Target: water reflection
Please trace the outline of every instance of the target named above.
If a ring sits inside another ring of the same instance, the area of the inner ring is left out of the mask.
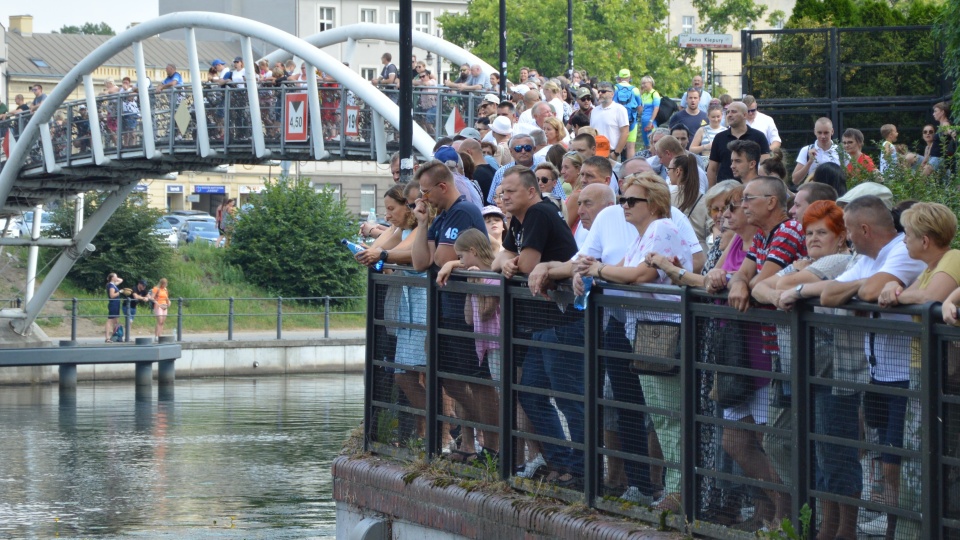
[[[132,382],[81,385],[74,395],[61,397],[56,386],[0,388],[0,537],[209,538],[334,538],[335,530],[330,465],[347,435],[362,419],[362,376],[331,376],[178,380],[174,391],[159,395],[155,385],[149,394],[137,392]]]

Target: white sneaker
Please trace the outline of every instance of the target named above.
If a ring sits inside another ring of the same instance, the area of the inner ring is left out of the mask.
[[[525,463],[524,469],[515,476],[523,478],[532,478],[540,467],[547,465],[542,455],[538,453],[535,458]]]
[[[643,506],[651,505],[653,501],[651,496],[642,494],[636,486],[630,486],[620,497],[620,499]]]
[[[869,522],[861,524],[857,527],[861,532],[869,536],[882,536],[886,534],[888,521],[887,518],[887,514],[884,514],[879,517]]]

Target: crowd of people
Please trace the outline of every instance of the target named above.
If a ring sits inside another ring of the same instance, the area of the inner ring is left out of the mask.
[[[107,277],[106,288],[108,303],[108,314],[105,326],[105,343],[123,342],[122,335],[119,330],[125,325],[120,314],[132,326],[139,308],[146,307],[153,313],[155,319],[154,338],[158,340],[163,334],[170,304],[170,298],[167,278],[161,278],[155,286],[151,288],[145,279],[141,279],[132,287],[120,288],[124,280],[115,273],[110,273]]]
[[[680,109],[662,123],[656,119],[665,102],[646,76],[635,94],[633,116],[616,99],[631,79],[627,69],[615,81],[579,86],[570,81],[540,80],[535,71],[524,69],[507,102],[488,95],[476,125],[438,142],[433,159],[418,165],[412,184],[400,185],[399,155],[390,164],[397,185],[384,196],[390,228],[363,225],[360,233],[377,238],[356,260],[369,266],[381,261],[408,266],[408,275],[434,275],[441,286],[458,279],[455,269],[500,273],[506,279],[525,275],[532,296],[549,296],[560,281],[571,280],[576,294],[585,294],[590,282],[676,284],[727,294],[724,304],[762,318],[763,310],[791,310],[800,298],[819,298],[824,312],[862,316],[843,308],[853,298],[885,307],[944,300],[943,319],[955,323],[960,287],[960,251],[950,249],[958,222],[948,207],[933,201],[895,201],[890,190],[879,182],[863,182],[847,191],[847,174],[876,167],[862,151],[863,134],[847,128],[838,149],[829,118],[816,120],[813,143],[801,150],[790,179],[780,157],[778,128],[750,96],[709,98],[698,76],[683,97]],[[514,450],[518,477],[539,477],[562,486],[582,486],[583,453],[551,440],[583,443],[583,402],[521,390],[526,387],[584,396],[583,355],[556,348],[555,344],[584,346],[583,322],[554,302],[518,301],[513,321],[533,343],[512,360],[517,373],[501,373],[499,300],[477,294],[459,294],[440,290],[439,329],[475,333],[477,339],[444,335],[439,341],[439,372],[498,381],[511,375],[519,386],[517,426],[544,439],[526,441]],[[697,347],[705,362],[755,370],[756,376],[703,373],[700,407],[728,421],[710,432],[699,455],[715,468],[774,484],[790,484],[791,441],[755,426],[791,427],[790,388],[781,375],[791,373],[789,329],[773,324],[710,320]],[[814,392],[815,432],[896,449],[916,444],[918,402],[883,390],[917,388],[920,359],[909,337],[818,328],[816,376],[869,384],[876,392],[837,388]],[[602,358],[604,396],[625,403],[679,412],[678,341],[679,315],[624,308],[604,311],[601,350],[636,354]],[[857,446],[816,443],[816,488],[839,496],[915,508],[922,494],[896,451],[874,455],[867,492]],[[603,446],[679,464],[682,428],[677,415],[603,408]],[[680,511],[680,471],[641,462],[608,458],[603,488],[612,496],[661,510]],[[720,480],[714,482],[716,521],[755,531],[789,515],[791,500],[784,489],[752,489]],[[423,287],[403,286],[387,294],[385,315],[419,329],[396,328],[395,363],[409,366],[425,366],[426,293]],[[866,523],[855,505],[824,502],[817,539],[853,539],[859,531],[899,538],[919,534],[916,522],[878,512]],[[911,155],[896,148],[896,126],[885,125],[881,167],[952,168],[956,133],[947,127],[949,104],[939,102],[932,113],[941,127],[923,131],[933,147]],[[499,413],[494,386],[441,378],[447,415],[496,426]],[[462,434],[449,459],[468,461],[496,457],[497,433]],[[417,409],[426,405],[420,370],[397,370],[395,377],[404,397]],[[677,294],[623,293],[628,295],[677,302]],[[747,494],[753,502],[754,516],[741,523]],[[480,273],[472,282],[498,283]],[[881,312],[882,320],[903,317]]]

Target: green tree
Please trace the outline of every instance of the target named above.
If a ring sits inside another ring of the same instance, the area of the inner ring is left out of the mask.
[[[114,30],[105,22],[98,23],[86,22],[82,26],[68,25],[62,26],[58,33],[65,34],[103,35],[115,35]]]
[[[169,246],[155,232],[155,226],[162,215],[161,211],[147,206],[144,193],[131,194],[110,218],[92,242],[97,249],[78,260],[66,277],[78,286],[89,291],[103,291],[108,273],[115,272],[129,283],[141,278],[156,280],[166,272],[172,252]],[[51,236],[68,238],[73,236],[75,204],[64,204],[54,211]],[[86,221],[99,207],[110,193],[91,192],[84,197],[84,215]],[[47,249],[43,258],[47,260],[60,251]]]
[[[240,210],[227,254],[227,261],[242,268],[247,279],[275,294],[286,297],[325,296],[357,296],[364,291],[366,272],[353,258],[348,250],[338,245],[341,238],[353,238],[357,231],[355,219],[343,200],[338,201],[330,190],[315,191],[307,179],[282,177],[275,181],[265,180],[265,190],[252,199],[250,206]]]
[[[960,80],[960,0],[947,0],[936,21],[936,35],[943,45],[944,49],[944,66],[946,75],[956,81]],[[960,122],[960,84],[955,84],[953,89],[952,110],[952,116],[955,122]]]
[[[760,19],[767,10],[767,6],[757,4],[754,0],[693,0],[692,4],[697,10],[700,23],[699,28],[702,32],[725,34],[732,28],[736,29],[747,28]]]
[[[689,82],[694,70],[690,67],[691,53],[680,49],[668,40],[666,30],[661,21],[668,9],[665,0],[623,0],[616,2],[603,2],[599,0],[577,0],[573,5],[575,66],[603,80],[611,80],[621,68],[629,68],[634,74],[634,79],[647,74],[655,75],[658,90],[665,95],[680,95],[681,89]],[[507,58],[511,79],[517,80],[521,65],[534,67],[547,76],[561,75],[568,67],[566,34],[567,0],[512,0],[507,7]],[[492,65],[499,65],[499,0],[471,0],[467,12],[459,14],[449,13],[438,17],[445,39],[468,49]]]

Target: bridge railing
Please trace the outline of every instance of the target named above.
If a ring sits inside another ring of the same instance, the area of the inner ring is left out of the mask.
[[[266,146],[284,155],[301,153],[310,157],[311,147],[308,142],[287,140],[284,128],[286,95],[307,93],[302,81],[279,84],[258,86],[261,122],[257,127],[252,125],[247,91],[244,87],[206,83],[203,88],[205,119],[211,147],[224,155],[250,154],[253,129],[263,132]],[[398,150],[397,129],[387,124],[383,133],[376,133],[373,127],[373,110],[346,87],[329,82],[320,84],[319,98],[325,150],[342,158],[376,158],[375,139],[384,136],[388,151]],[[150,93],[150,106],[155,147],[165,154],[198,153],[196,107],[190,85]],[[136,91],[97,96],[95,100],[104,156],[119,159],[145,150],[143,121],[145,105]],[[48,124],[56,164],[60,166],[89,165],[93,157],[90,116],[85,99],[62,103]],[[479,92],[463,92],[434,87],[414,89],[414,120],[437,139],[446,135],[444,127],[450,116],[458,113],[465,126],[473,127],[484,94]],[[12,145],[34,114],[25,112],[0,121],[0,138],[7,138]],[[26,170],[44,166],[43,146],[39,138],[32,146],[24,165]],[[398,90],[384,88],[383,92],[396,102]],[[0,164],[8,157],[2,152]]]
[[[324,338],[330,338],[333,327],[356,328],[363,324],[365,297],[339,296],[317,297],[240,297],[218,298],[182,297],[172,298],[164,331],[168,334],[173,333],[180,342],[196,334],[218,334],[228,341],[236,339],[239,334],[250,332],[275,332],[276,339],[284,339],[284,330],[295,331],[297,336],[302,336],[302,330],[313,330]],[[88,333],[79,327],[87,323],[103,328],[108,312],[106,299],[52,299],[38,318],[38,324],[48,333],[59,335],[66,324],[69,328],[70,339],[75,341]],[[130,299],[123,298],[120,319],[125,326],[125,341],[134,341],[130,326],[135,326],[140,334],[151,334],[155,323],[152,306],[141,304],[130,311]],[[0,305],[19,308],[22,304],[21,298],[0,299]]]
[[[594,285],[585,311],[574,310],[570,290],[553,293],[550,299],[532,297],[522,281],[505,281],[498,274],[462,273],[465,278],[439,289],[430,276],[370,273],[368,294],[365,444],[368,450],[401,458],[466,462],[459,475],[506,480],[521,489],[656,523],[661,521],[718,539],[764,527],[761,517],[788,517],[796,527],[830,528],[841,515],[869,529],[891,526],[910,538],[947,538],[960,532],[960,329],[941,324],[938,304],[888,310],[857,302],[847,310],[821,309],[813,301],[786,312],[753,307],[744,314],[727,307],[723,299],[689,287]],[[521,474],[540,455],[545,463],[534,479]]]

